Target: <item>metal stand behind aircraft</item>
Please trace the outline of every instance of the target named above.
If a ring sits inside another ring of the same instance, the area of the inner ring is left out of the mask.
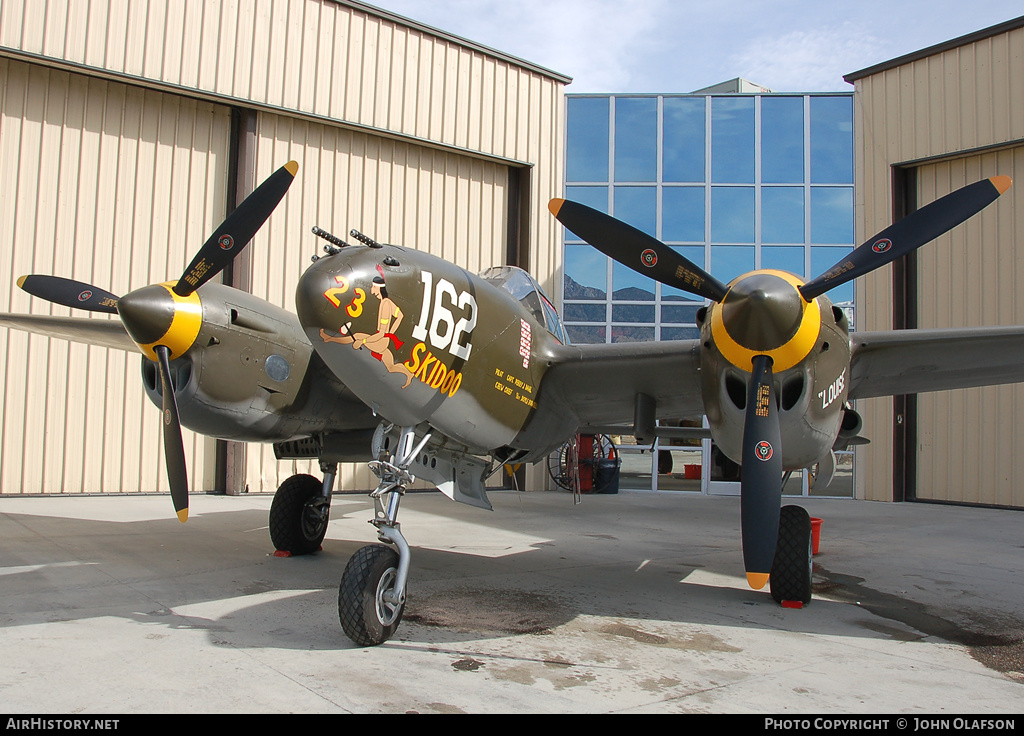
[[[380,542],[357,551],[345,569],[339,590],[339,617],[346,634],[360,645],[378,645],[394,635],[404,612],[411,554],[397,519],[403,493],[417,475],[458,501],[488,509],[485,479],[507,463],[537,462],[575,433],[613,426],[644,441],[680,431],[656,427],[657,420],[708,417],[712,436],[726,454],[741,465],[743,562],[751,585],[760,588],[770,579],[773,598],[782,602],[810,601],[810,528],[807,513],[795,505],[780,509],[783,472],[827,463],[833,451],[859,441],[860,419],[847,403],[854,398],[1024,381],[1024,327],[850,334],[843,313],[825,298],[825,291],[915,249],[981,210],[1010,185],[1005,176],[986,180],[944,197],[877,235],[819,278],[806,283],[780,271],[756,271],[724,285],[667,246],[618,220],[573,202],[553,199],[549,208],[564,225],[612,257],[657,280],[705,298],[700,340],[571,346],[555,310],[533,279],[521,269],[500,266],[477,275],[426,253],[374,241],[353,231],[357,246],[315,229],[330,245],[301,278],[296,293],[296,316],[238,290],[209,282],[249,241],[280,200],[298,170],[292,161],[259,186],[216,230],[178,281],[139,289],[119,298],[95,287],[51,276],[25,276],[18,282],[27,292],[61,305],[117,314],[121,321],[30,315],[0,315],[0,324],[82,342],[143,352],[143,387],[162,412],[167,469],[175,510],[183,521],[187,515],[187,476],[179,426],[224,439],[272,442],[279,458],[316,458],[324,476],[293,475],[278,488],[270,512],[271,541],[284,554],[317,552],[326,532],[337,463],[369,457],[380,484],[372,493]]]

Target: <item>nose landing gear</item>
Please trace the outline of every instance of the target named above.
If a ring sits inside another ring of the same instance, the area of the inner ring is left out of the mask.
[[[370,463],[370,468],[379,479],[379,486],[369,495],[374,499],[375,513],[371,523],[377,528],[379,540],[393,546],[374,544],[363,547],[351,558],[343,574],[339,588],[338,607],[340,624],[348,637],[359,646],[373,646],[383,643],[393,636],[401,620],[406,600],[406,586],[410,562],[410,551],[397,520],[399,506],[407,486],[416,479],[409,471],[410,465],[429,440],[429,433],[416,444],[415,428],[407,427],[401,430],[397,453],[388,460],[380,459]]]

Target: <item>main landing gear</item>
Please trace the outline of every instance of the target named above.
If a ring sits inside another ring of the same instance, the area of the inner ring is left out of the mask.
[[[278,555],[285,556],[310,554],[320,549],[328,527],[331,497],[337,470],[336,463],[321,462],[321,469],[324,473],[323,482],[310,475],[300,474],[291,476],[280,485],[272,501],[269,519],[270,535]]]
[[[807,511],[800,506],[789,505],[781,507],[779,531],[776,551],[769,580],[771,595],[776,602],[785,607],[801,607],[811,602],[812,560],[813,551],[810,516]]]
[[[407,486],[415,480],[408,469],[430,438],[429,432],[417,445],[414,428],[402,428],[398,443],[398,451],[387,460],[381,459],[371,462],[370,467],[380,481],[378,486],[370,495],[374,499],[375,513],[372,523],[377,528],[379,541],[394,545],[376,544],[361,548],[350,560],[343,574],[339,588],[338,607],[339,617],[343,630],[359,646],[373,646],[383,643],[393,636],[402,618],[406,600],[406,586],[410,563],[410,550],[397,521],[398,508]]]

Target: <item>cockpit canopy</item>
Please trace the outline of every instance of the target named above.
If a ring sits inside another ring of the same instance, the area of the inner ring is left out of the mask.
[[[562,344],[569,344],[570,340],[553,305],[534,278],[520,268],[512,266],[500,266],[487,269],[480,274],[482,278],[507,291],[530,311],[540,324],[544,325]]]

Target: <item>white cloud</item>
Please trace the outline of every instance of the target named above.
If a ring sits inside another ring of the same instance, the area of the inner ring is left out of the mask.
[[[803,0],[729,0],[721,3],[695,0],[369,0],[377,6],[574,78],[567,92],[688,92],[739,76],[779,91],[823,91],[849,90],[843,75],[1020,15],[1020,0],[987,0],[982,4],[957,0],[859,0],[853,5]]]
[[[825,91],[850,90],[849,85],[842,80],[843,75],[864,68],[887,58],[881,50],[883,43],[871,33],[851,22],[846,22],[838,26],[820,28],[813,31],[796,30],[779,37],[760,36],[751,40],[729,58],[737,74],[777,91]]]
[[[636,51],[643,48],[658,31],[659,18],[664,16],[672,4],[671,0],[648,0],[640,4],[611,0],[454,0],[431,2],[424,0],[382,0],[376,5],[434,27],[474,41],[574,78],[573,91],[618,91],[626,88],[636,71]]]

